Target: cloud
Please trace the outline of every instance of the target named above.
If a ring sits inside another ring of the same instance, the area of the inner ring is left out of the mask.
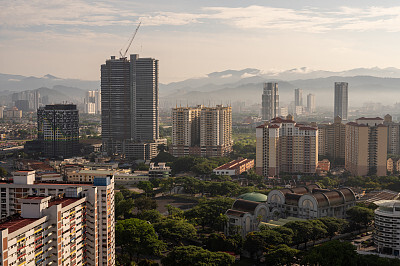
[[[380,7],[376,6],[357,8],[342,6],[335,9],[324,9],[313,7],[306,7],[299,9],[274,7],[258,5],[254,5],[243,7],[204,7],[193,12],[174,12],[168,11],[144,12],[139,8],[127,7],[127,3],[123,3],[112,1],[58,0],[47,1],[37,0],[14,0],[12,1],[3,1],[0,11],[0,26],[11,28],[22,28],[40,26],[62,26],[67,29],[78,26],[97,27],[103,27],[108,26],[117,27],[135,24],[139,21],[143,21],[143,26],[183,26],[193,24],[203,24],[207,27],[212,27],[216,25],[223,25],[244,30],[257,30],[261,29],[281,31],[283,30],[315,33],[326,32],[334,30],[351,31],[377,31],[396,32],[400,31],[400,6],[386,7]]]

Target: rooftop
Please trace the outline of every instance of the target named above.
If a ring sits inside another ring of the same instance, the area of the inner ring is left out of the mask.
[[[63,208],[81,199],[79,198],[62,198],[58,199],[51,201],[48,203],[48,207],[52,207],[50,206],[61,204]]]
[[[0,224],[0,230],[3,230],[8,228],[8,232],[11,233],[16,231],[30,224],[38,219],[31,218],[27,218],[17,217],[18,218],[13,218],[5,222],[1,223]]]
[[[225,170],[236,169],[236,168],[241,166],[242,165],[250,162],[254,160],[248,159],[237,159],[216,168],[215,170]]]

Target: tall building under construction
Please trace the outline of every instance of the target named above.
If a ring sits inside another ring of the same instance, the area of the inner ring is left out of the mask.
[[[101,94],[102,134],[103,150],[111,154],[119,154],[128,157],[147,160],[156,156],[157,152],[157,145],[164,142],[159,139],[158,78],[158,60],[151,58],[141,58],[136,54],[131,54],[129,61],[126,57],[116,58],[113,56],[101,66]]]
[[[196,107],[177,107],[172,110],[173,127],[172,128],[172,141],[171,154],[175,156],[183,156],[190,155],[208,157],[216,157],[228,155],[232,150],[232,112],[231,107],[226,107],[222,105],[218,105],[215,107],[205,107],[200,105]]]

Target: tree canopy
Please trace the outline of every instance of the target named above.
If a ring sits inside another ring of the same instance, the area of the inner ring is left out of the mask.
[[[165,248],[165,244],[159,240],[152,225],[146,221],[134,218],[118,221],[117,221],[115,230],[116,234],[116,244],[120,246],[122,250],[122,253],[128,254],[131,262],[135,256],[137,261],[141,255],[161,255],[161,253]]]
[[[199,266],[212,265],[231,265],[235,262],[235,258],[227,253],[221,252],[212,252],[204,249],[200,247],[188,245],[190,246],[186,246],[176,247],[164,258],[161,261],[164,266],[187,265]]]

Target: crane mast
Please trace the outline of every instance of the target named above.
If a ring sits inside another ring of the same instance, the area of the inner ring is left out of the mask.
[[[125,58],[128,51],[138,31],[141,24],[141,23],[140,21],[132,37],[129,42],[127,47],[124,53],[122,55],[122,49],[119,51],[121,58]]]

